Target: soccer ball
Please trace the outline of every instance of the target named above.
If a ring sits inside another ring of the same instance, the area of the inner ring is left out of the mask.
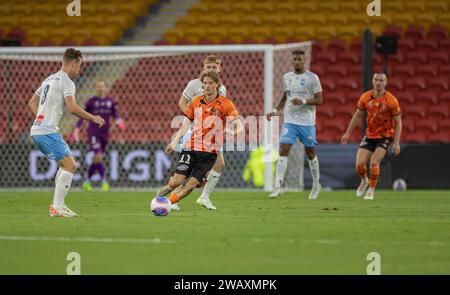
[[[167,216],[171,210],[171,203],[169,199],[163,196],[157,196],[151,201],[150,206],[151,212],[156,216]]]
[[[393,190],[398,191],[405,191],[407,189],[407,185],[406,181],[402,178],[397,178],[393,183]]]

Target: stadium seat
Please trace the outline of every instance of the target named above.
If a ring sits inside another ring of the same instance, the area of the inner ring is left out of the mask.
[[[448,91],[449,89],[449,78],[444,76],[445,77],[430,77],[428,80],[428,86],[430,89],[434,89],[442,91]]]
[[[403,33],[403,29],[401,27],[397,26],[389,26],[384,29],[384,35],[391,36],[395,36],[399,38],[401,37]]]
[[[416,41],[410,38],[400,38],[397,42],[397,44],[398,50],[402,50],[409,51],[415,50],[416,46]]]
[[[347,76],[348,74],[348,70],[345,66],[338,64],[334,65],[331,65],[326,68],[326,75],[330,77],[338,78],[342,78]]]
[[[284,2],[279,1],[274,3],[276,4],[275,5],[274,10],[279,12],[281,14],[295,14],[297,11],[296,7],[292,2],[288,1],[284,1]]]
[[[328,104],[336,106],[340,104],[344,104],[346,100],[345,93],[346,92],[340,91],[331,91],[333,92],[326,93],[326,94],[324,97],[324,104]],[[334,115],[334,110],[330,110],[332,115],[333,113]],[[322,107],[323,106],[320,106],[320,110]]]
[[[420,120],[415,123],[415,131],[421,133],[427,134],[436,132],[438,128],[438,126],[437,122],[433,119],[423,119],[425,120]]]
[[[320,77],[324,76],[325,74],[325,70],[326,66],[321,64],[322,63],[316,62],[318,63],[312,63],[311,66],[310,70],[315,73]]]
[[[438,70],[436,66],[437,65],[428,64],[427,65],[423,65],[420,67],[418,67],[416,71],[417,75],[424,76],[433,77],[437,77],[438,75]]]
[[[408,90],[404,90],[397,93],[393,93],[397,98],[399,100],[401,108],[404,103],[413,104],[416,102],[416,92],[414,91]]]
[[[297,12],[308,13],[313,13],[317,11],[318,11],[318,6],[316,2],[312,1],[286,1],[288,2],[292,5],[295,5],[296,9],[295,11]]]
[[[403,2],[399,1],[390,1],[383,3],[383,10],[390,13],[395,13],[395,14],[403,12],[405,10]]]
[[[435,40],[440,40],[444,39],[448,37],[448,32],[447,28],[439,25],[434,25],[429,28],[427,38]]]
[[[336,87],[340,90],[350,91],[355,90],[359,90],[359,81],[352,77],[346,77],[348,78],[344,78],[338,79],[336,81]]]
[[[444,120],[448,118],[449,118],[449,105],[444,103],[443,104],[439,104],[435,105],[429,107],[428,111],[428,115],[435,118],[439,120]]]
[[[450,38],[446,38],[448,39],[443,39],[439,41],[439,45],[438,47],[442,50],[450,51]]]
[[[449,6],[447,1],[429,1],[424,3],[426,3],[427,12],[428,11],[432,11],[437,13],[442,12],[446,12],[449,10]]]
[[[336,87],[335,79],[327,77],[323,77],[322,79],[321,77],[321,84],[324,90],[329,91],[333,91],[337,88]]]
[[[398,92],[403,90],[404,88],[403,79],[396,77],[390,77],[388,80],[387,88],[390,89],[391,89],[395,92]]]
[[[450,142],[450,138],[449,134],[440,132],[436,132],[436,133],[429,134],[427,137],[427,142],[434,143],[448,143]]]
[[[405,106],[401,106],[403,110],[402,111],[405,115],[405,116],[408,120],[412,120],[416,121],[422,119],[426,117],[426,113],[427,111],[426,107],[425,107],[421,105],[403,105]]]
[[[443,64],[445,65],[441,65],[438,67],[439,75],[446,76],[450,76],[450,64]]]
[[[428,59],[429,63],[434,64],[445,64],[449,62],[449,56],[448,52],[442,51],[435,51],[437,52],[432,52],[428,54]]]
[[[342,121],[346,122],[350,122],[351,119],[353,115],[356,110],[356,105],[346,104],[348,105],[342,105],[337,107],[334,113],[336,117],[337,117]]]
[[[404,139],[403,140],[404,142],[419,143],[426,143],[427,141],[426,135],[424,134],[419,134],[412,132],[414,133],[408,133],[403,136]]]
[[[418,40],[417,47],[419,50],[432,51],[437,50],[439,47],[438,41],[433,39],[428,38],[426,39]]]
[[[404,84],[407,89],[415,91],[418,91],[427,89],[427,85],[426,80],[422,77],[416,77],[414,78],[406,79]]]
[[[322,125],[324,130],[328,133],[335,133],[342,134],[345,130],[346,126],[340,121],[334,120],[328,120],[322,123]]]
[[[439,129],[441,133],[445,134],[450,135],[450,120],[448,119],[444,120],[443,120],[439,122]]]
[[[407,78],[412,77],[415,75],[415,68],[413,65],[409,64],[404,64],[400,65],[394,66],[393,75],[400,77],[404,78],[403,79]],[[389,81],[388,82],[389,84]]]
[[[336,53],[333,51],[327,50],[323,52],[313,53],[312,56],[313,62],[332,63],[336,63],[337,61]]]
[[[421,64],[425,64],[427,61],[427,54],[423,51],[414,51],[406,54],[406,62],[409,63],[417,64],[417,63]]]
[[[340,52],[345,51],[347,47],[347,45],[345,41],[340,39],[332,38],[328,43],[327,50],[330,50]]]

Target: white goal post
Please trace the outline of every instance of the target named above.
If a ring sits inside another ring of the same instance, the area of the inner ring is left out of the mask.
[[[106,77],[110,85],[115,85],[112,96],[124,96],[137,89],[144,95],[146,91],[152,95],[162,96],[154,90],[162,85],[173,83],[174,92],[163,92],[171,106],[151,105],[142,105],[141,112],[145,107],[149,111],[169,114],[172,107],[174,114],[179,114],[176,105],[183,87],[201,71],[201,60],[207,54],[217,54],[223,61],[222,78],[232,100],[236,100],[236,106],[240,112],[240,99],[248,115],[253,110],[255,115],[262,116],[271,111],[282,94],[282,77],[285,72],[292,71],[291,60],[291,50],[302,48],[307,54],[307,69],[311,60],[312,42],[306,42],[277,45],[203,45],[181,46],[119,46],[101,47],[93,46],[76,48],[82,51],[84,61],[87,65],[82,74],[77,80],[77,100],[81,106],[87,98],[93,95],[93,82],[97,79]],[[43,78],[58,67],[62,54],[67,47],[2,47],[0,51],[0,69],[2,73],[3,86],[0,90],[0,101],[6,106],[11,106],[5,114],[7,120],[6,132],[0,136],[0,147],[4,143],[10,144],[10,149],[15,149],[14,144],[23,142],[23,137],[17,136],[17,131],[25,133],[31,118],[16,110],[17,99],[28,99]],[[273,177],[273,164],[270,160],[272,148],[278,151],[278,136],[280,124],[264,121],[262,143],[266,150],[264,177],[264,190],[268,191],[272,189]],[[303,190],[303,182],[304,150],[300,144],[291,154],[286,183],[287,189]],[[115,178],[117,187],[134,187],[132,176],[121,178],[123,168],[109,171],[110,177]],[[130,99],[122,99],[120,105],[131,121],[137,118],[133,105],[137,103]],[[230,185],[221,180],[219,187],[232,188],[242,187],[238,179],[242,171],[237,171],[229,178]],[[113,135],[113,140],[125,144],[130,141],[135,142],[142,138],[139,134]],[[243,163],[248,159],[233,156],[231,164],[226,163],[226,169],[242,169]],[[17,187],[30,185],[19,181],[16,186],[13,178],[0,180],[0,186]],[[69,126],[60,126],[63,132],[69,133],[75,122],[71,118]],[[159,186],[152,180],[140,182],[147,187]],[[155,136],[159,142],[167,142],[167,136],[163,135],[160,139]],[[143,143],[155,142],[155,139],[142,139]],[[140,133],[140,129],[132,129],[126,132]],[[132,149],[127,146],[118,148],[118,154],[123,149]],[[29,80],[24,87],[18,85],[25,80]],[[129,83],[137,83],[135,87],[127,88]],[[8,85],[12,85],[14,90],[8,90]],[[22,172],[26,172],[32,168],[24,168]],[[21,156],[15,155],[15,161]],[[153,126],[153,121],[146,124]],[[49,180],[42,185],[49,185]],[[39,74],[32,75],[37,70]],[[2,152],[4,158],[8,156]],[[246,94],[240,97],[241,92]],[[80,157],[84,156],[81,150]]]

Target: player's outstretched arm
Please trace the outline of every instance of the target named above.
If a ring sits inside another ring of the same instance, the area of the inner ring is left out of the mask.
[[[341,139],[341,143],[344,144],[346,144],[347,143],[351,133],[356,125],[361,119],[363,113],[361,110],[357,109],[352,118],[347,129]]]
[[[284,107],[287,99],[287,95],[285,91],[282,97],[275,108],[270,113],[266,114],[266,119],[270,121],[272,116],[274,116],[278,115],[279,111],[281,111]]]
[[[103,126],[105,122],[103,118],[102,117],[97,115],[95,116],[87,112],[79,106],[76,103],[74,96],[71,95],[64,97],[66,105],[69,112],[79,117],[90,121],[95,123],[99,125],[99,127]]]
[[[28,105],[28,106],[35,116],[37,116],[39,100],[39,96],[37,94],[33,94],[32,98],[29,100]]]
[[[191,120],[190,120],[186,117],[185,117],[182,123],[182,125],[173,139],[168,145],[165,150],[167,154],[171,154],[182,137],[186,134],[189,129],[191,124]]]
[[[190,104],[190,100],[186,97],[183,94],[180,99],[178,104],[180,109],[183,113],[185,113]]]
[[[401,116],[400,114],[392,118],[395,120],[395,131],[393,144],[392,148],[393,148],[394,155],[398,155],[400,152],[400,141],[402,130],[402,123]]]

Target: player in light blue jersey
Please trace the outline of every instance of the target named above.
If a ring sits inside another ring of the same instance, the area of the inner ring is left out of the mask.
[[[217,209],[212,203],[210,199],[210,195],[218,183],[222,170],[225,164],[222,149],[216,159],[216,161],[213,167],[208,174],[206,184],[201,195],[197,200],[197,203],[208,209],[213,210]],[[204,91],[200,79],[195,79],[190,81],[184,90],[179,102],[179,107],[184,114],[193,99],[198,96],[203,95]],[[183,144],[190,138],[192,133],[191,122],[189,119],[185,118],[181,127],[170,144],[166,147],[166,153],[170,154],[173,151],[181,152]],[[204,59],[203,68],[206,71],[213,71],[219,73],[221,68],[221,62],[219,58],[214,55],[209,55]],[[217,92],[222,96],[226,96],[226,87],[221,84]],[[172,204],[172,210],[179,210],[178,204]]]
[[[317,145],[316,136],[315,120],[316,114],[316,105],[322,104],[322,88],[318,76],[305,68],[305,52],[301,50],[296,50],[292,52],[292,63],[294,68],[293,72],[286,73],[283,78],[283,88],[284,94],[275,109],[266,115],[268,120],[273,116],[278,115],[280,110],[284,108],[284,122],[281,133],[280,142],[280,155],[276,169],[276,175],[274,189],[270,197],[276,197],[280,196],[283,179],[286,171],[288,155],[292,146],[298,138],[303,143],[308,160],[313,182],[312,189],[308,199],[315,199],[318,197],[321,187],[319,180],[319,164],[314,147]]]
[[[52,217],[74,217],[78,215],[64,204],[65,198],[69,191],[73,176],[76,170],[76,162],[72,155],[69,147],[60,134],[58,125],[62,115],[64,104],[65,104],[69,112],[79,117],[90,121],[102,126],[105,122],[103,118],[99,116],[95,116],[85,111],[76,104],[75,97],[75,85],[72,80],[79,74],[82,62],[82,56],[80,51],[70,48],[65,51],[63,56],[62,67],[58,72],[51,75],[45,79],[33,95],[28,104],[35,117],[30,133],[32,139],[36,144],[40,151],[49,159],[57,161],[59,168],[55,178],[55,190],[53,200],[49,209],[49,215]]]

